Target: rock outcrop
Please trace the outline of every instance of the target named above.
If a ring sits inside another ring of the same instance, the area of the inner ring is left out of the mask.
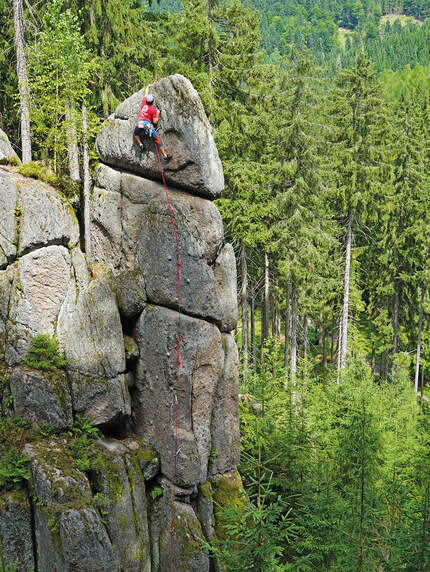
[[[19,162],[18,156],[13,149],[7,136],[0,128],[0,164],[7,164],[11,159]]]
[[[172,75],[151,86],[151,92],[155,97],[156,106],[161,110],[161,122],[163,142],[173,155],[173,160],[165,169],[166,180],[172,185],[212,199],[219,197],[223,190],[224,184],[222,169],[218,154],[212,135],[211,128],[199,96],[189,81],[181,75]],[[120,104],[97,139],[96,150],[104,163],[143,175],[151,179],[161,180],[157,157],[152,145],[148,144],[146,153],[141,154],[131,135],[135,127],[144,93],[143,89]]]
[[[13,412],[23,420],[28,442],[24,450],[30,461],[29,489],[6,495],[0,505],[0,543],[9,542],[9,549],[2,551],[6,566],[17,564],[19,569],[97,571],[169,572],[175,559],[178,571],[219,571],[200,539],[216,540],[221,507],[240,495],[240,479],[235,472],[239,459],[238,394],[238,354],[232,332],[237,324],[236,269],[233,248],[224,242],[221,216],[212,201],[223,191],[223,172],[207,118],[194,87],[183,76],[171,76],[151,86],[160,109],[165,146],[174,157],[165,169],[171,207],[179,239],[180,311],[177,286],[176,242],[153,140],[146,141],[146,151],[141,155],[132,136],[143,91],[123,102],[98,136],[96,147],[100,156],[91,201],[92,261],[88,261],[80,247],[80,227],[69,201],[49,185],[19,176],[13,167],[0,168],[0,364],[10,397],[1,404],[6,416]],[[67,363],[64,371],[32,370],[26,357],[33,340],[42,333],[56,339]],[[87,420],[107,437],[90,441],[85,434]],[[181,324],[178,404],[176,401],[178,320]],[[219,507],[213,504],[220,483],[233,491],[229,498],[218,495]],[[17,526],[22,526],[25,551],[16,550]],[[175,464],[176,408],[177,412],[177,451]],[[173,543],[171,536],[172,507],[174,511]]]

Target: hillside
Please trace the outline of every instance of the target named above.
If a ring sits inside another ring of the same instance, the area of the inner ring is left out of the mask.
[[[286,55],[292,43],[307,46],[317,63],[333,72],[341,64],[349,66],[352,62],[358,46],[363,42],[370,56],[379,71],[390,69],[399,71],[409,64],[412,68],[417,64],[426,65],[430,63],[430,0],[419,0],[390,2],[385,0],[348,0],[344,2],[333,0],[288,0],[281,2],[274,0],[244,0],[244,4],[256,12],[261,20],[260,29],[262,44],[268,59],[276,61],[280,56]],[[181,10],[182,3],[178,0],[161,0],[159,4],[155,5],[150,9],[156,12],[170,11],[177,12]]]

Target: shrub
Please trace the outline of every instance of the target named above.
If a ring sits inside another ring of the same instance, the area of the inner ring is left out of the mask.
[[[34,338],[26,356],[25,363],[30,367],[37,370],[52,371],[56,369],[64,369],[67,363],[64,353],[60,354],[57,341],[46,334],[40,334]]]
[[[20,166],[21,164],[21,162],[18,157],[14,156],[12,156],[7,159],[7,161],[8,165],[13,166]]]
[[[28,467],[29,458],[24,455],[18,450],[9,450],[0,462],[0,487],[7,487],[5,489],[20,488],[23,480],[30,478],[30,473]]]
[[[43,181],[51,185],[55,185],[58,183],[58,179],[54,172],[46,167],[35,162],[31,161],[31,162],[18,166],[18,172],[24,176],[32,178]]]

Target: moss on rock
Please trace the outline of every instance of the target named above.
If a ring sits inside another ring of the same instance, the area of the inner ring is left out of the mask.
[[[227,539],[228,535],[225,527],[226,521],[223,512],[226,508],[231,507],[239,508],[244,506],[247,501],[247,498],[239,472],[237,470],[213,477],[210,481],[213,493],[215,523],[214,521],[215,534],[217,538]]]

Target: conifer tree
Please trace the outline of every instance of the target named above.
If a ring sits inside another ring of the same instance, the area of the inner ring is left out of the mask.
[[[338,370],[345,369],[348,350],[348,334],[350,303],[351,257],[355,230],[370,219],[379,216],[374,205],[383,204],[390,180],[390,169],[385,156],[386,120],[386,110],[382,100],[375,70],[365,54],[360,51],[356,66],[349,70],[341,70],[333,97],[331,112],[334,128],[331,140],[332,164],[337,216],[344,227],[344,270],[342,311],[339,325]]]

